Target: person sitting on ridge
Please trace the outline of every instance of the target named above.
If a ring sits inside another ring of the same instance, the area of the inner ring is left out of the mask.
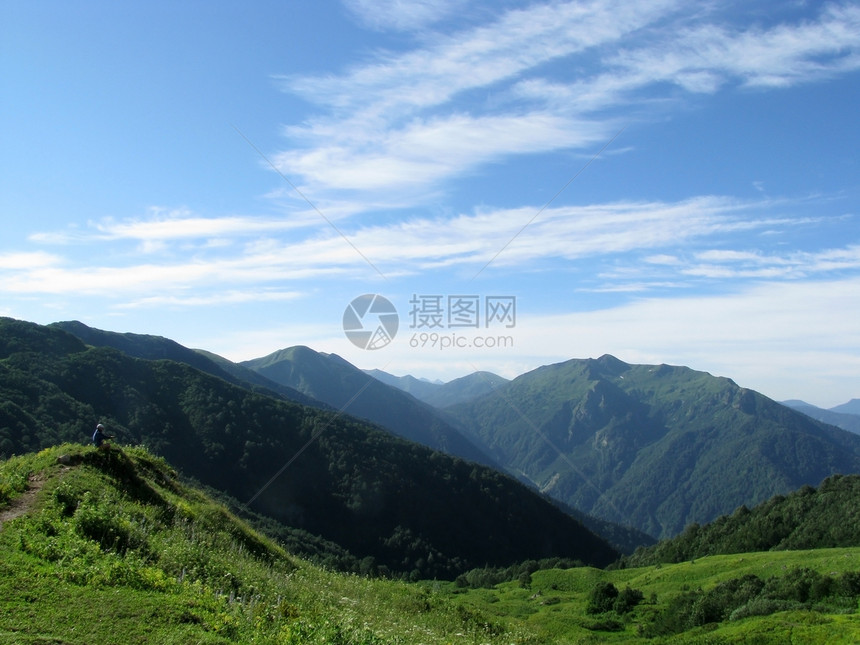
[[[109,449],[109,443],[105,440],[115,438],[111,435],[106,434],[104,426],[100,423],[96,427],[96,429],[92,437],[92,441],[95,447],[99,449]]]

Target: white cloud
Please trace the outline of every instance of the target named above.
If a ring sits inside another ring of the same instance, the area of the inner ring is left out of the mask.
[[[792,279],[860,268],[860,246],[773,254],[754,249],[707,248],[712,237],[810,224],[805,217],[798,221],[772,214],[785,203],[770,200],[744,201],[718,196],[700,196],[676,202],[621,202],[553,208],[527,208],[484,210],[452,217],[420,218],[346,230],[347,241],[325,224],[317,234],[303,238],[271,235],[280,231],[280,221],[236,218],[207,219],[194,216],[98,224],[89,243],[99,250],[83,261],[41,253],[0,255],[0,269],[4,270],[0,291],[8,293],[99,294],[133,303],[167,302],[201,306],[245,285],[274,285],[308,279],[366,274],[370,262],[389,278],[435,269],[462,267],[472,272],[490,262],[489,273],[549,269],[559,260],[569,262],[643,252],[644,256],[619,259],[612,270],[590,271],[604,282],[590,287],[596,291],[633,291],[679,285],[684,277],[713,279],[768,278]],[[188,254],[172,254],[169,261],[136,263],[116,245],[128,239],[158,246],[202,235],[208,243],[193,246]],[[247,292],[247,300],[265,300],[272,292],[253,288]],[[213,290],[190,298],[191,289]],[[677,251],[696,243],[698,251]]]
[[[108,218],[93,222],[85,229],[74,227],[67,231],[42,232],[33,234],[28,238],[33,242],[50,244],[69,243],[83,243],[95,241],[113,241],[126,239],[144,243],[143,251],[152,252],[166,248],[160,243],[178,240],[208,240],[207,244],[216,246],[223,243],[223,239],[281,232],[320,224],[322,220],[317,213],[306,212],[270,218],[241,216],[203,217],[185,209],[168,211],[153,207],[146,216],[119,220]]]
[[[630,88],[660,81],[674,82],[692,92],[712,92],[729,79],[736,79],[745,85],[782,87],[860,68],[860,6],[830,6],[823,10],[818,20],[792,24],[780,24],[767,29],[757,28],[740,31],[714,25],[699,26],[671,34],[662,42],[644,47],[625,49],[609,63],[625,70],[626,85]]]
[[[587,146],[607,138],[611,125],[586,120],[569,109],[548,111],[541,105],[512,107],[468,113],[457,109],[456,95],[514,80],[530,69],[616,40],[660,17],[674,2],[603,2],[540,5],[505,13],[495,23],[452,35],[438,36],[433,44],[400,54],[389,54],[340,76],[283,78],[285,89],[321,103],[331,113],[314,116],[285,130],[288,137],[304,145],[276,156],[276,164],[285,175],[301,175],[310,186],[370,191],[405,186],[426,187],[503,156]],[[502,86],[499,91],[514,99],[509,89]]]
[[[411,122],[404,128],[379,133],[378,138],[361,145],[349,145],[339,140],[333,145],[324,144],[313,149],[284,152],[273,157],[273,163],[285,174],[299,174],[313,187],[358,191],[395,190],[408,186],[424,187],[440,180],[463,174],[484,163],[512,154],[524,154],[558,149],[579,148],[607,139],[609,126],[570,119],[544,112],[533,112],[493,117],[474,118],[464,114]]]
[[[826,249],[814,252],[793,251],[780,255],[746,251],[716,249],[696,254],[695,262],[683,269],[684,273],[715,278],[772,278],[795,279],[808,277],[818,274],[839,271],[855,271],[860,269],[860,245],[850,245],[843,248]]]
[[[9,253],[0,254],[0,270],[31,270],[58,265],[62,260],[59,256],[42,252],[13,252]]]
[[[116,309],[158,308],[162,307],[173,308],[185,308],[189,307],[235,305],[254,303],[280,302],[299,299],[307,294],[299,291],[288,291],[256,289],[239,291],[233,290],[219,291],[205,295],[194,295],[180,296],[176,295],[166,296],[151,296],[118,305]]]
[[[589,2],[571,2],[534,5],[525,9],[507,11],[493,23],[448,35],[438,35],[431,42],[404,53],[381,54],[376,62],[360,66],[341,76],[282,77],[283,88],[336,110],[361,111],[362,120],[371,115],[382,116],[393,113],[399,117],[415,108],[427,108],[446,103],[463,90],[486,87],[517,76],[526,70],[562,57],[613,41],[657,19],[679,3],[675,0],[593,0]]]
[[[427,188],[504,157],[569,149],[585,149],[614,131],[606,114],[616,107],[643,106],[671,96],[660,86],[670,83],[692,93],[712,93],[730,83],[759,87],[782,87],[860,69],[860,7],[849,4],[825,6],[814,20],[743,29],[725,24],[691,24],[677,2],[622,2],[618,0],[595,0],[590,2],[539,4],[503,13],[495,22],[448,35],[430,35],[410,51],[383,54],[340,75],[282,78],[284,89],[319,103],[323,111],[285,129],[285,134],[300,145],[277,156],[277,166],[286,174],[302,176],[304,183],[327,190],[345,189],[369,192],[409,187]],[[458,97],[480,89],[494,98],[483,103],[474,101],[466,114]]]

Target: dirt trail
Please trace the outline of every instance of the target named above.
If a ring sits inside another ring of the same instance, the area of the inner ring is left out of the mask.
[[[12,520],[25,514],[33,505],[37,494],[42,488],[45,482],[43,476],[39,475],[30,475],[28,489],[18,497],[12,501],[9,507],[0,511],[0,531],[5,522]]]

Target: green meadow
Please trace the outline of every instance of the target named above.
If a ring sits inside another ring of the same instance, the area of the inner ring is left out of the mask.
[[[140,447],[101,452],[89,447],[66,445],[0,462],[0,644],[234,643],[359,645],[460,643],[489,644],[639,643],[860,643],[860,548],[762,552],[708,557],[678,564],[604,570],[587,568],[533,570],[513,581],[477,589],[456,581],[409,582],[352,575],[326,569],[287,553],[279,544],[253,529],[223,505],[183,482],[168,464]]]

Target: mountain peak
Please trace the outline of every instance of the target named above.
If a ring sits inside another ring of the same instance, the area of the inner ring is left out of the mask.
[[[630,365],[610,354],[605,354],[596,359],[596,362],[604,369],[616,375],[620,374],[630,369]]]

